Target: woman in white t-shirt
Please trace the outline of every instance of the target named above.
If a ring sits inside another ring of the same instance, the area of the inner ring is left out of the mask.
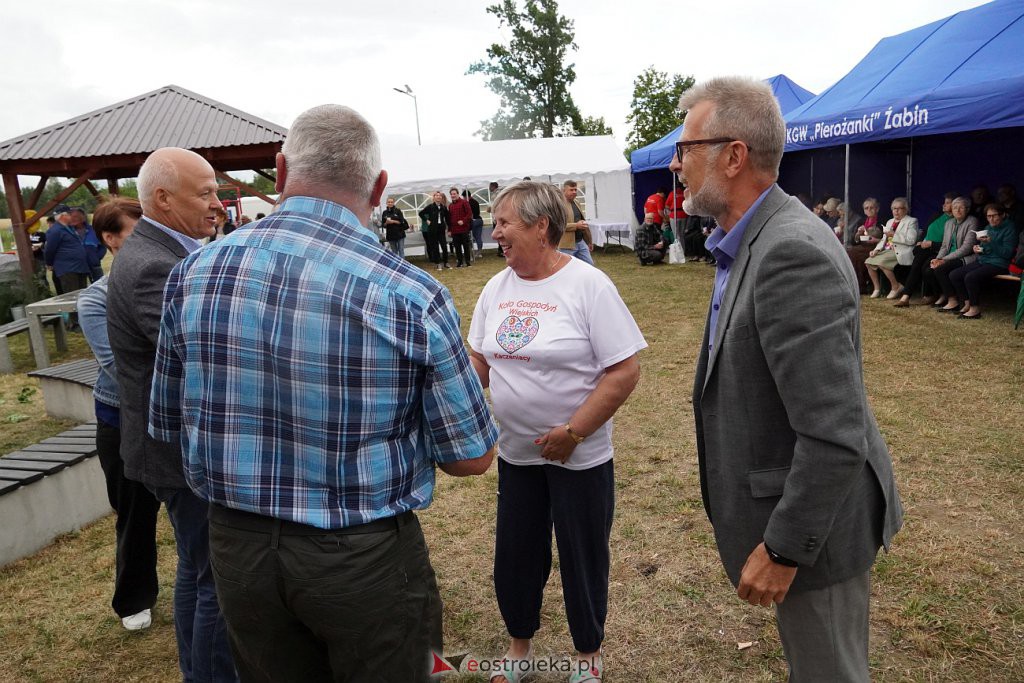
[[[512,641],[507,654],[491,681],[515,683],[531,670],[532,638],[539,626],[543,590],[551,569],[551,532],[554,525],[568,622],[579,662],[569,682],[600,681],[603,669],[600,652],[607,609],[610,532],[614,508],[612,416],[633,390],[640,376],[636,353],[647,344],[610,279],[597,268],[559,252],[557,246],[568,219],[561,194],[548,184],[524,181],[504,189],[493,203],[494,236],[510,266],[493,277],[484,288],[475,308],[469,335],[472,362],[484,386],[490,386],[494,413],[500,423],[498,504],[494,578],[499,607]]]

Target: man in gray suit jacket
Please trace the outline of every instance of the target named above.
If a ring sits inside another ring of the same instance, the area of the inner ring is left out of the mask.
[[[792,681],[868,681],[868,620],[869,572],[880,546],[887,545],[903,521],[889,453],[869,407],[862,377],[858,286],[847,254],[828,226],[775,185],[785,139],[784,123],[775,97],[764,83],[740,78],[719,78],[702,83],[683,95],[679,106],[689,112],[671,167],[686,186],[684,209],[689,215],[713,216],[719,225],[706,244],[719,263],[693,393],[702,494],[724,566],[740,597],[754,605],[776,605],[777,621]]]
[[[143,483],[166,506],[175,534],[178,562],[175,584],[174,616],[180,668],[186,681],[236,681],[224,623],[218,604],[209,559],[207,504],[188,488],[183,475],[180,445],[153,440],[148,431],[150,396],[162,308],[164,286],[171,269],[187,255],[201,246],[199,239],[214,234],[214,211],[221,206],[217,196],[217,180],[212,166],[197,153],[177,148],[163,148],[152,153],[141,167],[137,185],[144,214],[131,236],[126,239],[110,274],[107,312],[109,340],[115,357],[121,401],[121,453],[127,478]]]

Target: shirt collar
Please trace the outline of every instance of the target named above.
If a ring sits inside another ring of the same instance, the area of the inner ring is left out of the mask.
[[[706,248],[714,254],[716,259],[720,261],[724,258],[727,266],[736,260],[745,232],[753,216],[773,187],[773,184],[761,194],[740,218],[732,229],[727,232],[719,225],[707,239]]]
[[[375,233],[361,223],[352,211],[341,205],[326,199],[304,196],[291,196],[279,204],[277,211],[282,212],[289,212],[304,213],[322,216],[343,224],[356,227],[377,239]]]
[[[146,220],[162,231],[170,236],[180,244],[191,254],[202,247],[202,243],[190,237],[163,224],[148,216],[144,216]]]

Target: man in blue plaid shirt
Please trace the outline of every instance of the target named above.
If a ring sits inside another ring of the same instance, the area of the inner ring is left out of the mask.
[[[210,504],[210,546],[215,578],[239,674],[243,681],[352,680],[427,681],[430,650],[441,650],[441,607],[436,581],[415,511],[431,504],[435,465],[454,477],[484,473],[491,461],[497,433],[466,352],[451,294],[429,275],[384,249],[367,225],[387,183],[376,132],[356,111],[335,104],[305,111],[293,124],[276,165],[280,204],[276,212],[191,255],[172,271],[166,287],[150,414],[150,432],[156,439],[181,441],[188,485]]]

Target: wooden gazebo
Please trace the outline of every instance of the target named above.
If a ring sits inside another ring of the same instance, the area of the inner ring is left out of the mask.
[[[94,196],[99,193],[92,181],[106,180],[110,194],[118,194],[118,180],[136,177],[147,155],[159,148],[172,146],[190,149],[204,156],[214,168],[222,181],[269,202],[273,201],[252,187],[226,175],[228,171],[250,170],[272,180],[262,169],[273,168],[276,154],[281,148],[287,129],[174,85],[164,87],[0,143],[0,167],[22,271],[27,279],[33,274],[33,259],[26,231],[83,184]],[[71,185],[43,207],[36,207],[49,177],[73,178]],[[27,202],[23,202],[18,175],[41,176],[36,189]],[[25,219],[25,210],[36,210],[35,216]]]

